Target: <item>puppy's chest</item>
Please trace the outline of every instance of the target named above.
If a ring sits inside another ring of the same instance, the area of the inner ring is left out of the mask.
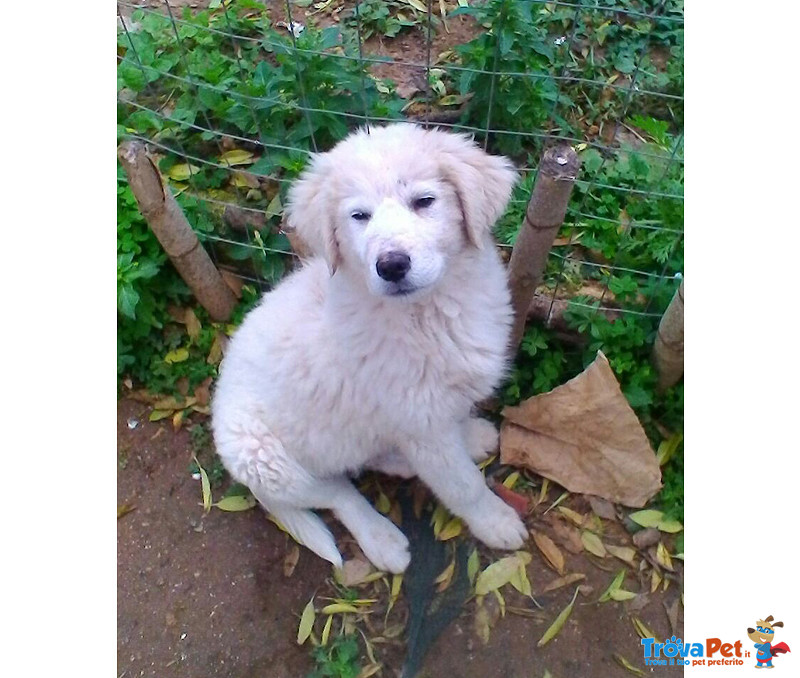
[[[502,371],[504,359],[504,341],[500,333],[480,333],[473,328],[468,318],[450,317],[432,318],[419,313],[373,330],[368,336],[354,337],[352,345],[347,347],[351,360],[351,375],[360,387],[389,396],[389,400],[418,401],[420,405],[432,406],[437,399],[447,401],[449,397],[464,399],[479,398],[488,387],[490,391]]]

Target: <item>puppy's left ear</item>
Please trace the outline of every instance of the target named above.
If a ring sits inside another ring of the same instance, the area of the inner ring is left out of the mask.
[[[477,146],[475,142],[465,136],[441,132],[432,132],[440,136],[441,164],[442,175],[455,189],[460,205],[467,235],[470,242],[478,248],[482,248],[493,225],[503,213],[510,198],[512,189],[518,178],[517,172],[511,162],[505,157],[489,155]]]

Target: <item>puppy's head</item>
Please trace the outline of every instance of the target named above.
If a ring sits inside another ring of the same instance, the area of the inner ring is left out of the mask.
[[[333,273],[341,266],[362,277],[373,294],[403,298],[434,286],[443,276],[451,259],[465,248],[490,246],[490,229],[505,208],[517,175],[508,159],[486,154],[465,136],[400,123],[354,133],[329,152],[317,155],[289,192],[288,223],[313,250],[327,260]]]

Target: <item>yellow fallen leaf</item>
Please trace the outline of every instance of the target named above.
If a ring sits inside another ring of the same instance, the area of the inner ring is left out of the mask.
[[[192,175],[196,174],[201,170],[198,166],[187,164],[189,163],[180,163],[172,166],[167,172],[167,176],[174,181],[187,181]]]
[[[515,575],[520,564],[527,565],[531,559],[530,553],[520,551],[513,555],[501,559],[491,564],[478,575],[475,586],[475,591],[477,595],[482,596],[503,586],[508,583]]]
[[[633,592],[619,588],[610,592],[609,595],[612,600],[619,602],[635,598],[637,594]]]
[[[658,572],[654,569],[651,574],[650,592],[653,593],[657,590],[660,585],[662,581],[662,578]]]
[[[468,579],[471,585],[473,584],[477,575],[478,570],[480,566],[479,559],[479,555],[477,549],[474,549],[470,555],[467,562],[467,569]]]
[[[683,530],[683,526],[679,521],[675,520],[665,520],[660,521],[656,527],[660,531],[668,533],[677,533]]]
[[[220,156],[220,164],[227,166],[243,165],[252,164],[255,160],[253,153],[242,149],[234,149],[227,151]]]
[[[520,473],[518,471],[514,471],[504,480],[502,484],[508,489],[512,489],[520,477]]]
[[[321,639],[320,643],[323,647],[327,645],[332,624],[334,618],[331,614],[327,619],[323,628]]]
[[[383,514],[387,514],[391,508],[391,502],[387,496],[381,491],[376,502],[375,507],[379,512]]]
[[[434,581],[438,585],[436,590],[439,592],[446,590],[450,584],[455,570],[455,560],[453,560]]]
[[[118,509],[117,518],[119,519],[137,508],[133,505],[129,504],[125,503],[127,504],[118,505]]]
[[[633,565],[637,551],[633,547],[621,546],[606,544],[605,547],[608,552],[613,556],[629,564]]]
[[[158,410],[156,409],[151,412],[148,418],[149,421],[153,422],[161,420],[166,418],[172,416],[174,410]]]
[[[189,353],[188,349],[183,347],[174,350],[167,353],[164,358],[164,362],[168,364],[172,364],[186,361],[189,357]]]
[[[613,657],[617,663],[630,672],[638,676],[644,676],[646,675],[644,671],[638,668],[633,665],[626,659],[620,654],[614,653]]]
[[[625,577],[625,569],[619,571],[609,586],[600,597],[597,602],[604,602],[611,599],[611,593],[620,589]]]
[[[567,518],[578,527],[582,527],[585,521],[585,516],[567,507],[558,507],[558,511]]]
[[[305,607],[302,613],[297,635],[297,644],[302,645],[308,638],[312,631],[316,615],[312,598]]]
[[[216,502],[213,506],[221,510],[231,512],[237,512],[249,510],[256,506],[257,502],[255,498],[251,495],[235,495],[233,496],[225,497]]]
[[[526,596],[532,596],[532,589],[525,566],[520,562],[518,569],[514,576],[510,580],[511,585],[522,594]]]
[[[653,638],[657,642],[661,642],[652,630],[648,627],[645,624],[642,620],[637,617],[632,617],[631,620],[634,627],[638,634],[642,639],[649,638]]]
[[[193,459],[198,468],[201,478],[201,485],[203,502],[204,512],[209,512],[213,502],[209,478],[206,472],[194,455]]]
[[[601,558],[606,557],[607,553],[605,547],[599,537],[593,533],[587,530],[581,531],[581,541],[585,549],[591,553]]]
[[[572,611],[579,590],[577,587],[571,601],[559,614],[537,643],[537,647],[541,647],[548,643],[560,632],[570,615]]]
[[[658,525],[664,518],[663,512],[655,510],[649,509],[647,510],[643,510],[632,513],[629,516],[631,520],[645,528],[657,528]]]
[[[445,541],[454,538],[462,533],[463,527],[463,523],[460,518],[454,517],[444,525],[438,535],[438,539],[441,541]]]
[[[351,604],[339,603],[333,603],[322,608],[321,613],[328,615],[336,614],[357,612],[359,611],[357,607]]]
[[[671,558],[663,542],[659,542],[656,551],[656,561],[660,564],[666,569],[670,571],[674,570]]]
[[[369,678],[377,673],[383,669],[383,664],[372,664],[364,667],[358,675],[357,678]]]

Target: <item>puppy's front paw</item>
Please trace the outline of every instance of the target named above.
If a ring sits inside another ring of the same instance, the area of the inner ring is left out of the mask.
[[[472,418],[467,421],[466,441],[468,454],[473,461],[480,462],[484,460],[497,450],[499,443],[499,433],[492,422],[479,418]]]
[[[408,566],[410,561],[409,542],[403,533],[388,519],[378,516],[380,520],[376,520],[367,533],[360,535],[358,542],[367,557],[378,570],[395,573],[402,573]]]
[[[508,550],[520,549],[528,535],[527,529],[515,510],[491,493],[480,505],[480,510],[475,512],[475,516],[468,521],[472,533],[489,547]]]

